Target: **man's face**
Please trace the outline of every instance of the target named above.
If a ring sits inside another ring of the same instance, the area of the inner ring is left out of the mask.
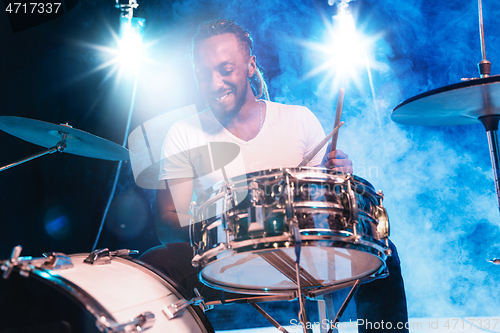
[[[248,93],[249,85],[248,78],[254,75],[255,71],[255,58],[250,56],[239,44],[236,36],[230,33],[226,33],[208,38],[199,42],[195,49],[194,58],[195,73],[199,89],[203,97],[214,111],[228,113],[237,112],[245,102]]]

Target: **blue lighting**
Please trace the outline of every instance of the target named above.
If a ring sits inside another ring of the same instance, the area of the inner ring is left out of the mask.
[[[46,231],[51,237],[55,239],[62,240],[66,239],[70,236],[72,228],[70,220],[65,213],[60,207],[56,206],[51,208],[45,213],[44,222],[44,226]]]
[[[52,235],[55,233],[56,233],[62,229],[67,225],[67,218],[64,216],[62,216],[58,218],[49,222],[45,225],[45,228],[48,233]]]

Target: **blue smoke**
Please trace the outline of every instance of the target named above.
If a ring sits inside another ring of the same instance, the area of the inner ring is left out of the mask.
[[[346,124],[341,130],[338,147],[348,154],[354,165],[354,173],[370,182],[385,194],[384,202],[391,220],[392,239],[399,249],[406,287],[410,317],[491,316],[500,314],[500,305],[497,299],[500,268],[485,262],[489,258],[500,257],[500,222],[485,131],[481,125],[425,128],[399,125],[390,120],[391,111],[401,102],[419,93],[478,76],[476,65],[481,59],[477,13],[477,4],[473,1],[420,1],[358,0],[350,5],[359,27],[367,34],[381,34],[373,46],[373,56],[382,66],[372,70],[375,97],[371,92],[366,71],[358,73],[361,86],[346,84],[343,118]],[[324,33],[324,20],[335,14],[335,9],[322,0],[311,6],[310,1],[212,1],[187,0],[166,4],[163,0],[144,5],[151,37],[160,39],[150,52],[161,65],[144,65],[144,73],[156,74],[157,82],[144,76],[137,98],[137,117],[144,122],[172,109],[198,102],[188,57],[190,38],[201,21],[219,17],[234,19],[253,33],[258,62],[265,68],[272,100],[280,102],[307,106],[317,115],[327,133],[333,128],[336,94],[329,85],[320,85],[321,75],[304,81],[309,70],[318,64],[311,62],[314,57],[299,41],[319,41]],[[494,20],[500,13],[500,8],[492,2],[485,2],[483,6],[487,57],[493,64],[493,75],[500,58]]]

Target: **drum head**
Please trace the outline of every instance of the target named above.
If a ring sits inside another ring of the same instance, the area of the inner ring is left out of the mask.
[[[294,292],[297,288],[294,263],[296,257],[294,248],[284,246],[288,242],[284,241],[275,243],[280,248],[273,250],[256,250],[237,253],[228,250],[218,255],[216,260],[211,262],[202,269],[199,275],[202,282],[212,287],[228,291],[250,294],[280,294]],[[367,280],[375,278],[385,270],[385,255],[370,247],[361,245],[356,246],[351,244],[339,242],[329,242],[318,240],[304,241],[301,251],[300,266],[317,282],[309,283],[301,281],[301,287],[319,289],[345,284],[360,279]],[[277,267],[266,260],[271,253],[271,258],[282,257],[290,259],[284,261],[277,259],[278,265],[283,265],[291,278],[282,272],[283,267]]]

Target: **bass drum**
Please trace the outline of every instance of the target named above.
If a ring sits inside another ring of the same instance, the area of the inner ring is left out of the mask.
[[[0,332],[134,332],[147,329],[147,332],[183,332],[214,333],[213,329],[200,307],[189,305],[181,315],[170,319],[164,310],[187,299],[187,294],[168,278],[150,266],[138,260],[128,257],[115,257],[104,264],[88,264],[83,262],[89,254],[70,255],[70,267],[65,269],[49,269],[25,263],[14,265],[7,279],[0,279],[0,303],[2,322]],[[141,327],[131,323],[135,317],[137,324],[152,314],[154,318]],[[7,266],[3,264],[2,269],[6,270]]]

